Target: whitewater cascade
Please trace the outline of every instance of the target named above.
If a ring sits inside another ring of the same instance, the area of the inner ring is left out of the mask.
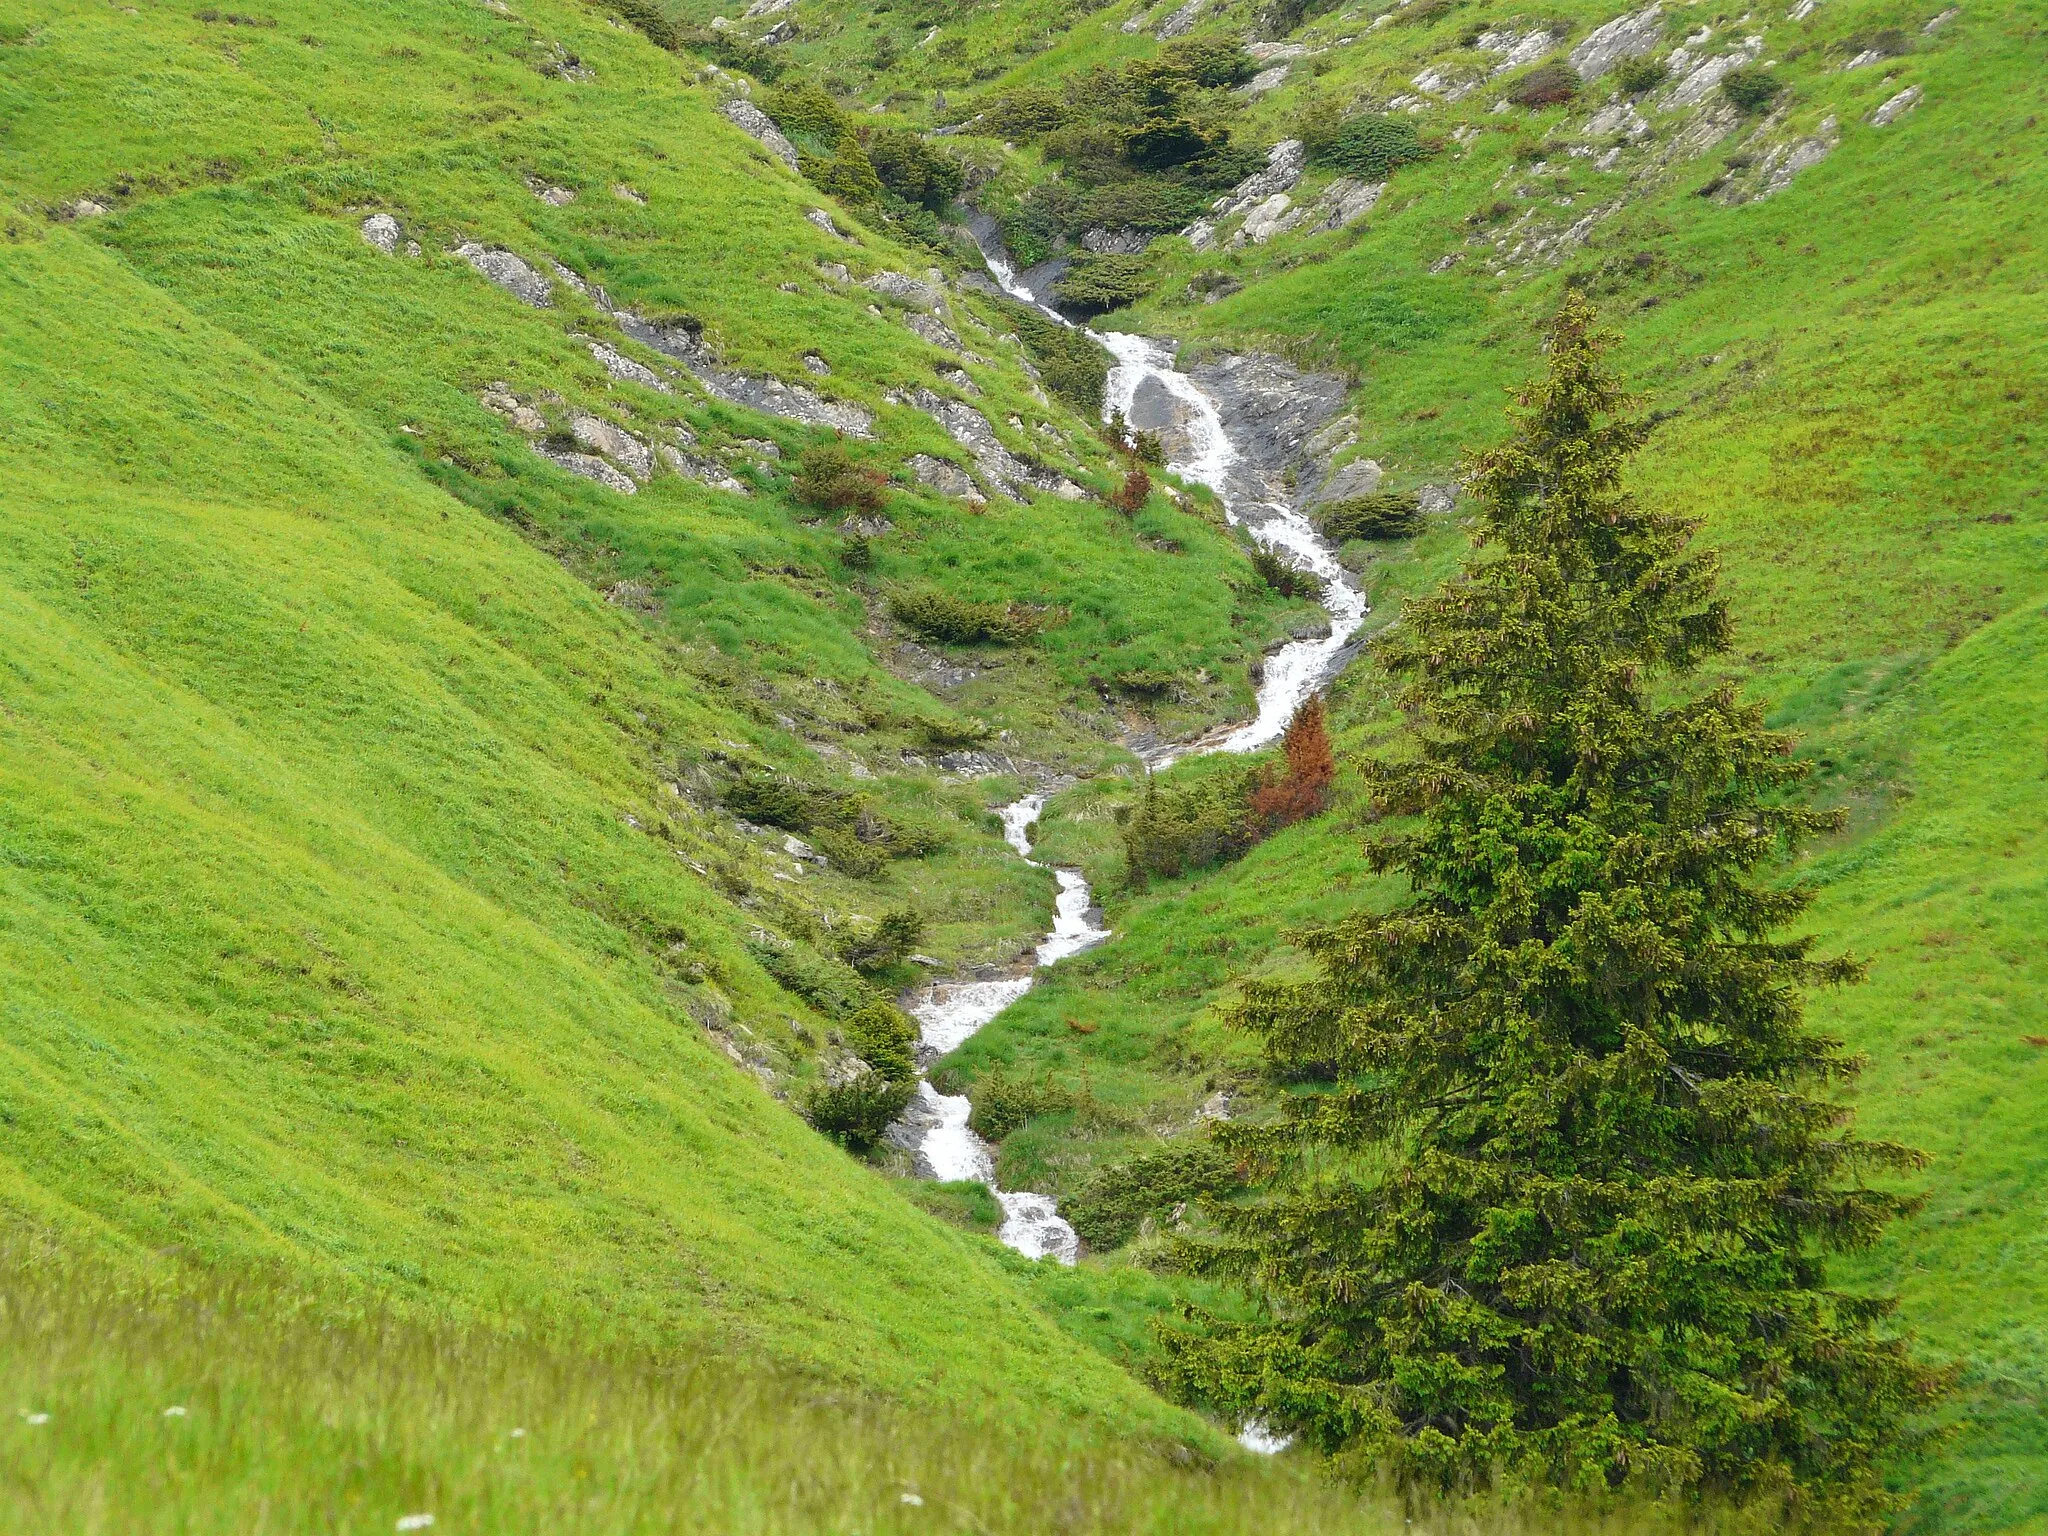
[[[1175,369],[1171,346],[1126,332],[1090,332],[1117,360],[1105,383],[1105,416],[1118,411],[1131,420],[1163,412],[1176,426],[1168,442],[1168,468],[1217,492],[1228,520],[1289,564],[1318,576],[1331,625],[1326,636],[1284,644],[1266,658],[1254,719],[1147,755],[1154,769],[1188,755],[1213,751],[1249,752],[1277,740],[1299,706],[1338,669],[1368,610],[1363,594],[1307,518],[1256,474],[1244,474],[1217,404],[1189,376]],[[1030,1258],[1053,1256],[1069,1266],[1078,1260],[1079,1238],[1046,1195],[997,1187],[993,1151],[967,1124],[972,1108],[967,1096],[940,1094],[924,1079],[906,1123],[914,1128],[920,1165],[938,1180],[980,1180],[994,1192],[1005,1213],[999,1240]],[[1053,929],[1037,948],[1031,971],[990,980],[932,983],[913,1007],[926,1057],[933,1060],[960,1045],[1031,988],[1037,970],[1110,938],[1080,871],[1055,867],[1058,888]],[[1030,863],[1030,831],[1047,797],[1033,793],[1000,809],[1006,840]],[[1071,324],[1021,283],[1007,256],[984,241],[981,248],[991,274],[1005,291],[1065,324]],[[1239,1439],[1250,1449],[1271,1454],[1290,1443],[1255,1421],[1244,1426]]]

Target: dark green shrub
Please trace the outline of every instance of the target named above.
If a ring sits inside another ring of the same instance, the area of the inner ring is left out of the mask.
[[[1196,86],[1211,89],[1227,88],[1248,81],[1257,71],[1257,65],[1236,41],[1227,37],[1209,36],[1179,40],[1166,47],[1158,61],[1159,67],[1183,78]]]
[[[863,207],[879,203],[885,193],[881,181],[858,139],[850,134],[838,142],[828,158],[799,149],[799,166],[803,174],[820,190],[852,206]]]
[[[993,727],[979,718],[947,718],[919,716],[912,723],[912,728],[926,747],[934,750],[945,751],[974,745],[987,740],[993,733]]]
[[[727,788],[723,798],[728,809],[747,820],[801,834],[808,832],[821,821],[832,819],[829,794],[789,779],[750,772]]]
[[[1149,121],[1131,133],[1124,142],[1124,155],[1130,164],[1142,170],[1159,170],[1177,166],[1208,156],[1229,144],[1229,129],[1219,125],[1209,125],[1183,118]]]
[[[1241,774],[1223,773],[1189,786],[1162,788],[1149,780],[1144,795],[1124,819],[1120,829],[1129,883],[1140,888],[1152,877],[1172,878],[1241,857],[1259,838],[1250,809],[1251,783]]]
[[[767,92],[762,101],[763,108],[785,134],[796,140],[807,140],[820,150],[829,150],[854,133],[854,121],[821,86],[809,81],[799,81]]]
[[[914,1083],[917,1076],[914,1049],[919,1037],[917,1026],[893,1004],[877,999],[849,1015],[841,1024],[842,1036],[850,1049],[880,1075],[892,1081]]]
[[[1414,124],[1405,118],[1381,114],[1363,114],[1342,121],[1323,142],[1307,146],[1318,160],[1370,180],[1382,180],[1400,165],[1426,158],[1431,151],[1422,144]]]
[[[923,937],[924,927],[922,916],[912,909],[897,909],[886,913],[871,929],[865,927],[851,931],[841,940],[840,957],[859,972],[866,973],[881,971],[901,962],[916,950]]]
[[[1126,174],[1126,130],[1111,124],[1094,120],[1070,121],[1044,138],[1043,149],[1047,157],[1058,161],[1071,176],[1086,186],[1115,179]]]
[[[1312,573],[1297,569],[1263,546],[1255,545],[1247,553],[1254,570],[1268,587],[1283,597],[1315,599],[1322,593],[1322,581]]]
[[[871,1071],[839,1086],[820,1084],[810,1089],[802,1102],[802,1114],[814,1128],[857,1154],[866,1154],[879,1142],[890,1124],[903,1112],[916,1091],[914,1082],[891,1080]]]
[[[866,536],[852,535],[847,538],[841,546],[840,557],[842,564],[849,570],[864,572],[872,568],[874,561],[872,546]]]
[[[874,991],[852,968],[801,943],[759,938],[748,946],[749,951],[775,981],[828,1017],[844,1018],[874,1000]]]
[[[1721,80],[1720,89],[1723,95],[1740,113],[1752,114],[1766,110],[1783,90],[1783,83],[1773,71],[1759,66],[1747,66],[1732,71]]]
[[[624,21],[638,30],[657,46],[668,51],[677,51],[685,42],[685,33],[655,0],[610,0],[610,9]]]
[[[1090,316],[1127,306],[1143,297],[1152,287],[1151,265],[1143,255],[1094,254],[1077,257],[1054,285],[1054,294],[1062,306],[1079,314]]]
[[[1189,1140],[1100,1169],[1061,1210],[1091,1249],[1104,1250],[1118,1247],[1135,1236],[1147,1216],[1159,1214],[1180,1203],[1224,1191],[1237,1183],[1233,1162],[1207,1140]]]
[[[957,644],[988,643],[1013,644],[1025,642],[1039,631],[1038,616],[999,604],[973,602],[933,588],[906,588],[893,591],[887,600],[891,614],[900,622],[930,638]]]
[[[775,82],[782,73],[783,64],[775,49],[759,45],[729,29],[688,28],[678,34],[682,45],[732,71],[744,73],[764,82]]]
[[[1627,95],[1639,96],[1654,89],[1668,78],[1669,66],[1665,59],[1639,55],[1626,58],[1614,69],[1612,77],[1617,88]]]
[[[842,445],[833,441],[805,449],[792,484],[792,493],[804,504],[830,510],[876,513],[885,505],[887,481],[882,473],[853,459]]]
[[[1075,1096],[1043,1075],[1036,1079],[1011,1075],[1000,1067],[991,1070],[974,1084],[971,1091],[973,1105],[968,1126],[986,1141],[997,1144],[1028,1120],[1039,1116],[1063,1112],[1075,1107]]]
[[[1169,669],[1148,667],[1120,670],[1110,679],[1119,692],[1142,698],[1155,699],[1164,697],[1172,692],[1178,684],[1178,675]]]
[[[1507,94],[1507,99],[1516,105],[1534,110],[1568,103],[1576,97],[1580,88],[1579,76],[1568,64],[1552,62],[1537,67],[1517,81]]]
[[[1408,537],[1419,530],[1423,519],[1415,492],[1381,491],[1332,503],[1317,509],[1316,521],[1326,537],[1340,543],[1350,539],[1387,540]]]
[[[863,842],[846,830],[834,827],[820,827],[808,834],[815,847],[841,872],[854,879],[870,879],[880,874],[888,864],[889,852],[886,847]]]
[[[1019,305],[1005,305],[1004,314],[1036,366],[1046,389],[1091,420],[1100,415],[1105,378],[1115,359],[1084,330],[1059,324],[1038,310]]]
[[[958,159],[914,133],[898,129],[878,129],[868,136],[865,146],[867,157],[883,186],[907,202],[941,214],[963,190],[966,174]]]
[[[1061,94],[1051,88],[1026,86],[1011,90],[996,98],[984,110],[982,123],[977,126],[993,136],[1020,142],[1033,142],[1062,127],[1071,117],[1070,109]]]

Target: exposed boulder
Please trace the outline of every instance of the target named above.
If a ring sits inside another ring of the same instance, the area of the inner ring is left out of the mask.
[[[481,394],[482,404],[520,431],[530,434],[539,434],[548,430],[548,424],[544,416],[531,406],[521,401],[504,381],[493,381]]]
[[[957,354],[964,354],[966,349],[959,336],[942,320],[932,314],[913,312],[905,316],[905,324],[917,335],[929,343]]]
[[[798,171],[798,157],[795,147],[758,106],[742,98],[736,98],[725,103],[722,111],[727,118],[793,172]]]
[[[1094,228],[1084,232],[1080,238],[1082,248],[1095,254],[1137,254],[1142,252],[1152,243],[1153,235],[1133,228],[1117,230]]]
[[[1307,161],[1306,147],[1297,139],[1285,139],[1276,144],[1269,150],[1266,166],[1243,179],[1228,193],[1218,198],[1210,211],[1220,220],[1244,213],[1275,195],[1292,189],[1304,171]]]
[[[751,487],[733,475],[721,464],[714,460],[687,453],[674,446],[665,443],[657,445],[656,450],[662,462],[677,474],[700,482],[713,488],[740,495],[752,495]]]
[[[944,302],[944,291],[933,282],[922,281],[903,273],[886,270],[867,278],[864,285],[871,290],[912,308],[930,312],[936,312]]]
[[[552,307],[552,294],[548,280],[512,252],[468,242],[457,247],[455,254],[464,259],[484,277],[522,302],[537,308]]]
[[[1626,59],[1654,52],[1661,38],[1663,29],[1662,5],[1652,4],[1646,8],[1614,19],[1597,28],[1569,53],[1568,61],[1584,81],[1592,82]]]
[[[643,364],[625,356],[601,341],[591,340],[588,344],[591,354],[612,378],[633,382],[665,394],[672,393],[672,386]]]
[[[1923,94],[1922,87],[1916,84],[1908,87],[1889,98],[1871,113],[1869,120],[1874,127],[1886,127],[1913,109],[1919,102]]]
[[[1305,506],[1312,508],[1370,495],[1376,491],[1383,476],[1382,467],[1371,458],[1353,459],[1339,467],[1305,499]]]
[[[1191,30],[1208,6],[1209,0],[1188,0],[1170,14],[1154,35],[1161,41],[1170,41],[1184,35]]]
[[[816,351],[804,353],[802,363],[808,373],[821,377],[829,376],[833,371],[827,361]]]
[[[1255,99],[1271,92],[1284,84],[1292,67],[1286,63],[1280,63],[1261,70],[1249,80],[1235,88],[1234,94],[1244,99]]]
[[[853,238],[838,227],[828,211],[822,208],[810,208],[804,215],[806,220],[825,233],[837,239],[851,243]]]
[[[922,387],[910,393],[908,402],[932,416],[973,459],[985,483],[1009,499],[1023,501],[1026,487],[1073,500],[1084,499],[1085,493],[1063,476],[1015,455],[1000,442],[984,415],[964,402],[946,399]]]
[[[1501,57],[1492,68],[1492,74],[1498,75],[1536,62],[1555,50],[1559,40],[1557,34],[1545,27],[1522,33],[1503,27],[1482,32],[1472,45],[1479,51],[1493,53]]]
[[[719,366],[699,331],[683,325],[656,325],[624,310],[613,315],[627,336],[684,364],[708,392],[719,399],[811,426],[826,427],[860,438],[872,437],[872,416],[867,410],[849,402],[829,400],[803,384],[789,384],[775,378],[750,375]]]
[[[1233,249],[1248,243],[1263,244],[1279,230],[1293,202],[1287,193],[1276,193],[1259,203],[1248,212],[1242,225],[1230,243]]]
[[[633,480],[600,457],[555,449],[543,444],[535,444],[535,451],[559,467],[604,485],[620,494],[631,495],[636,493],[637,487]]]
[[[402,229],[395,217],[388,213],[379,212],[369,215],[361,224],[360,231],[364,240],[387,255],[396,255],[402,236]]]
[[[557,185],[543,185],[535,184],[533,188],[536,198],[553,207],[562,207],[574,202],[578,196],[574,190]]]
[[[1662,105],[1669,110],[1698,105],[1731,73],[1752,63],[1761,53],[1763,42],[1761,35],[1747,38],[1732,52],[1707,59],[1692,68],[1665,95]]]
[[[956,465],[929,455],[920,453],[912,456],[906,466],[918,483],[943,495],[972,500],[980,499],[975,483],[967,473]]]
[[[578,444],[619,465],[637,482],[644,482],[653,476],[654,460],[649,446],[639,438],[613,423],[589,414],[578,414],[571,419],[570,431]]]

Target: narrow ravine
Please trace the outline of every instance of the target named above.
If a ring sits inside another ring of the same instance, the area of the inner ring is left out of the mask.
[[[1327,635],[1282,645],[1265,658],[1254,718],[1147,754],[1151,768],[1206,751],[1251,751],[1277,740],[1302,702],[1341,668],[1368,609],[1363,595],[1332,549],[1285,494],[1237,451],[1217,402],[1175,367],[1173,349],[1163,342],[1127,333],[1090,331],[1117,360],[1105,385],[1105,417],[1119,410],[1133,427],[1160,433],[1170,469],[1217,492],[1229,520],[1290,564],[1320,577],[1330,626]],[[967,1125],[972,1105],[966,1096],[940,1094],[926,1079],[904,1120],[920,1173],[941,1180],[981,1180],[994,1192],[1005,1213],[999,1239],[1029,1257],[1053,1256],[1069,1266],[1078,1260],[1079,1239],[1048,1195],[999,1189],[992,1149]],[[1086,881],[1077,869],[1053,868],[1058,887],[1053,931],[1038,945],[1031,970],[991,979],[932,983],[914,1003],[926,1062],[955,1049],[1031,988],[1038,970],[1108,939]],[[1007,293],[1070,325],[1026,287],[988,231],[975,231],[990,273]],[[1006,839],[1029,862],[1029,833],[1047,797],[1037,792],[1001,808]],[[1256,1450],[1279,1449],[1281,1440],[1255,1442],[1248,1429],[1244,1443]]]

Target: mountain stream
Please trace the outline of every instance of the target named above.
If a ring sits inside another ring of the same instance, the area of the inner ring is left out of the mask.
[[[1284,644],[1265,658],[1254,719],[1144,754],[1153,769],[1198,752],[1255,750],[1278,739],[1299,706],[1341,668],[1367,612],[1367,601],[1330,546],[1271,478],[1237,449],[1217,402],[1175,364],[1172,345],[1131,333],[1090,332],[1117,359],[1105,385],[1105,414],[1121,411],[1132,429],[1159,432],[1171,470],[1216,492],[1230,521],[1292,566],[1312,572],[1322,581],[1329,633]],[[993,1151],[968,1125],[972,1105],[966,1096],[940,1094],[926,1079],[903,1123],[911,1133],[920,1173],[941,1180],[981,1180],[994,1192],[1004,1211],[999,1240],[1030,1258],[1050,1255],[1071,1266],[1078,1260],[1079,1238],[1047,1195],[998,1188]],[[959,1046],[1032,987],[1036,971],[1111,937],[1080,871],[1056,867],[1057,893],[1053,929],[1036,949],[1032,968],[1010,977],[931,983],[913,1006],[926,1060],[934,1060]],[[978,233],[989,272],[1006,292],[1066,325],[1071,323],[1040,300],[986,233]],[[1000,809],[1006,840],[1030,862],[1030,833],[1047,796],[1036,792]],[[1287,1443],[1251,1423],[1239,1437],[1250,1449],[1271,1452]]]

